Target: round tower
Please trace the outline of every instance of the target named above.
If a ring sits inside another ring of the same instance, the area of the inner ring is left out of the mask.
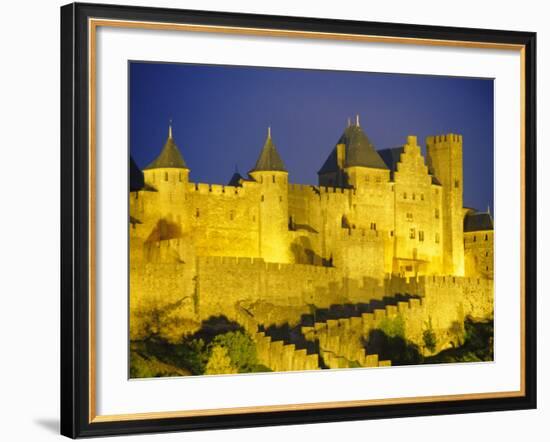
[[[181,153],[173,138],[172,124],[170,122],[168,130],[168,136],[163,148],[157,158],[144,169],[144,174],[145,188],[156,192],[157,193],[154,203],[153,200],[147,209],[150,215],[154,215],[163,220],[177,223],[183,228],[185,224],[186,214],[186,195],[189,179],[189,170]]]
[[[278,153],[271,136],[271,129],[269,127],[266,141],[254,168],[248,173],[259,185],[259,243],[260,255],[266,262],[289,262],[288,222],[288,173],[281,158]]]

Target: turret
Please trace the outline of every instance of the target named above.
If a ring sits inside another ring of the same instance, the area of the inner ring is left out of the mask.
[[[272,139],[271,128],[268,128],[267,137],[259,157],[254,167],[248,174],[260,185],[259,203],[260,256],[265,260],[271,262],[289,262],[288,241],[288,173]]]
[[[180,184],[187,185],[189,176],[189,169],[186,164],[180,151],[174,140],[172,130],[172,125],[170,121],[168,132],[168,137],[162,150],[155,160],[145,167],[144,172],[145,183],[159,190],[162,186]]]
[[[348,119],[348,125],[318,173],[319,179],[319,185],[331,187],[353,187],[360,190],[364,187],[363,184],[385,182],[389,181],[389,172],[388,168],[361,127],[358,115],[353,125]]]
[[[445,273],[460,276],[464,275],[464,251],[463,218],[463,169],[462,136],[455,134],[448,134],[444,135],[430,136],[426,138],[427,157],[428,167],[442,185],[442,215],[443,233],[442,237],[443,259],[443,268]]]
[[[180,151],[173,138],[172,125],[170,121],[168,132],[168,136],[163,148],[157,158],[148,165],[144,170],[144,178],[146,187],[157,191],[158,204],[151,207],[158,211],[158,217],[167,219],[178,223],[183,227],[186,218],[185,214],[186,208],[185,202],[186,191],[189,179],[189,170]]]

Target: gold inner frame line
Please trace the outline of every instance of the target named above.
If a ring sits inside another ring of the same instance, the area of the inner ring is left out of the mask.
[[[525,50],[525,46],[520,44],[504,44],[498,43],[383,36],[271,29],[154,22],[89,18],[88,23],[89,48],[88,59],[89,114],[88,122],[89,128],[89,281],[89,407],[88,420],[92,423],[185,417],[189,417],[301,410],[317,410],[331,408],[356,407],[450,401],[521,397],[525,395],[525,186]],[[520,390],[512,391],[394,398],[342,401],[226,408],[136,413],[109,415],[96,415],[96,286],[95,282],[96,268],[96,217],[96,50],[97,27],[106,27],[180,31],[192,32],[315,39],[379,43],[506,50],[518,51],[520,55],[520,120],[521,213],[520,240],[520,284]]]

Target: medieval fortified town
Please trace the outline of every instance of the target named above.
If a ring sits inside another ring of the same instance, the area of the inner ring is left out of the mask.
[[[403,355],[393,356],[384,346],[394,345],[398,338],[405,343],[401,352],[413,347],[423,358],[463,344],[466,322],[493,319],[493,221],[490,213],[463,207],[463,185],[462,136],[457,134],[434,135],[425,139],[425,158],[416,136],[408,136],[401,147],[376,150],[363,130],[358,117],[349,123],[323,163],[322,157],[331,145],[319,146],[319,156],[317,184],[294,184],[275,145],[276,132],[269,129],[254,167],[243,177],[237,171],[226,185],[190,182],[189,175],[193,165],[185,162],[184,153],[193,146],[178,147],[170,124],[166,142],[157,156],[142,172],[130,158],[129,238],[130,244],[130,341],[139,343],[154,335],[167,342],[175,342],[200,330],[203,325],[215,317],[239,326],[253,341],[258,363],[272,371],[399,365]]]

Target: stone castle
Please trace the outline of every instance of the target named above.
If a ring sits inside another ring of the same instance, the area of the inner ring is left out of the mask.
[[[236,171],[227,185],[189,182],[190,169],[175,142],[170,125],[167,141],[156,159],[141,171],[130,158],[130,337],[136,341],[154,333],[172,341],[199,327],[203,320],[222,315],[243,325],[255,339],[265,364],[277,370],[378,365],[377,358],[360,344],[369,331],[397,318],[404,324],[405,338],[423,348],[422,336],[428,327],[437,335],[437,349],[423,350],[426,354],[459,344],[465,317],[485,319],[493,315],[493,222],[490,214],[463,207],[462,135],[452,134],[427,137],[425,159],[416,136],[408,136],[403,146],[376,151],[357,119],[349,123],[318,171],[318,185],[293,184],[274,143],[270,128],[254,167],[245,178]],[[265,330],[284,325],[295,331],[294,338],[269,336]],[[317,351],[307,351],[307,342],[317,342]]]

